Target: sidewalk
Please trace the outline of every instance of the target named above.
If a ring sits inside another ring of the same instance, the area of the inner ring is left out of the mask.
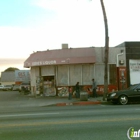
[[[34,97],[30,95],[28,95],[31,102],[29,103],[34,104],[35,104],[35,103],[39,105],[40,106],[64,106],[79,105],[93,105],[102,104],[102,103],[107,101],[103,101],[103,97],[102,96],[96,97],[98,98],[93,98],[91,97],[86,101],[74,98],[73,98],[70,100],[69,101],[67,97],[57,97],[59,96],[51,97],[46,97],[40,96]]]
[[[81,105],[89,105],[106,104],[107,102],[108,101],[103,101],[103,97],[101,96],[94,98],[90,97],[89,100],[85,101],[79,99],[73,98],[70,100],[68,100],[68,97],[62,97],[56,96],[52,97],[46,96],[36,96],[36,97],[30,94],[31,95],[26,95],[20,94],[17,92],[9,92],[5,93],[1,92],[0,105],[0,109],[5,110],[11,108],[18,108],[20,109],[22,107],[26,108],[31,107],[39,107],[56,106],[64,106]]]
[[[78,99],[73,99],[69,101],[69,100],[62,103],[56,103],[56,106],[62,106],[75,105],[95,105],[103,103],[102,102],[102,98],[100,97],[96,98],[90,98],[86,101],[85,101]]]
[[[103,104],[107,102],[102,100],[103,98],[102,96],[95,98],[90,97],[87,101],[83,101],[79,99],[73,98],[70,100],[69,101],[67,97],[57,97],[59,96],[51,97],[37,96],[37,97],[30,95],[19,95],[19,94],[15,96],[14,100],[5,100],[7,101],[3,100],[0,103],[0,109],[18,108],[25,107],[23,108],[32,107],[39,107],[56,106],[64,106],[85,105],[94,105]]]

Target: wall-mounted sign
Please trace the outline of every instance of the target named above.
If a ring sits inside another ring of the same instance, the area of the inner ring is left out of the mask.
[[[130,78],[130,84],[135,84],[140,83],[139,76],[140,78],[140,58],[139,60],[137,59],[138,60],[132,59],[130,61],[129,59],[129,64]]]
[[[56,60],[52,60],[50,61],[42,61],[32,62],[32,66],[47,65],[56,64]]]
[[[16,70],[15,73],[15,82],[29,83],[30,81],[30,75],[29,70]]]

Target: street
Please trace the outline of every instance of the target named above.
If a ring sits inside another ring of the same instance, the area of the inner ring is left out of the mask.
[[[0,111],[0,136],[1,140],[47,140],[57,140],[55,139],[62,140],[87,140],[85,139],[92,140],[128,140],[127,134],[128,128],[133,127],[137,132],[140,128],[140,106],[139,104],[125,105],[126,106],[120,105],[104,105],[76,106],[67,106],[59,107],[55,106],[47,107],[40,107],[35,106],[30,107],[26,108],[26,107],[12,109],[7,107],[5,110],[1,106]],[[4,95],[5,97],[9,95],[6,91]],[[25,100],[26,96],[23,100]],[[11,102],[15,101],[8,101]]]

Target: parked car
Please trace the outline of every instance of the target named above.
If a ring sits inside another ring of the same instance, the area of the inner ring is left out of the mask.
[[[19,91],[20,89],[20,85],[14,85],[13,87],[13,91]]]
[[[5,90],[5,86],[4,85],[0,85],[0,90],[4,91]]]
[[[4,90],[9,91],[7,90],[12,90],[13,89],[13,85],[5,85],[5,86]]]
[[[116,104],[118,103],[122,105],[125,105],[129,103],[130,102],[140,102],[140,84],[137,84],[133,85],[128,88],[127,89],[113,92],[107,95],[107,101],[109,102],[113,102],[111,103]]]

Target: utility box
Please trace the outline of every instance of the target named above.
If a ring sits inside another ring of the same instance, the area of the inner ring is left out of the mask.
[[[87,101],[88,99],[88,93],[86,92],[81,92],[80,95],[80,100],[83,101]]]

